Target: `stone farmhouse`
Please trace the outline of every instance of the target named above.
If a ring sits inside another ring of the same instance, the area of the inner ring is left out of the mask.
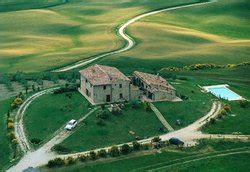
[[[100,104],[113,103],[143,99],[149,101],[171,101],[176,97],[175,93],[175,89],[163,78],[158,75],[154,75],[146,73],[136,71],[131,78],[126,76],[116,68],[102,65],[94,65],[80,71],[81,79],[81,85],[79,89],[80,92],[91,104],[96,105]]]

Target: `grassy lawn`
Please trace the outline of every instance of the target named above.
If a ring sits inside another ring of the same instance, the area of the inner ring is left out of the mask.
[[[67,3],[49,8],[33,9],[47,3],[52,4],[59,2],[61,0],[54,0],[49,2],[44,0],[38,1],[33,1],[24,0],[20,1],[14,0],[3,1],[1,3],[7,11],[8,7],[11,12],[4,12],[0,13],[0,25],[4,27],[0,27],[0,72],[10,72],[12,73],[17,71],[32,72],[42,71],[65,65],[79,60],[83,60],[97,54],[113,50],[122,46],[123,42],[116,34],[116,29],[120,24],[137,15],[155,9],[186,3],[200,1],[198,0],[157,0],[157,2],[152,0],[125,1],[109,0],[71,0]],[[33,10],[12,11],[10,10],[20,7]],[[16,7],[12,4],[10,8],[9,2],[16,3]]]
[[[156,116],[153,112],[146,112],[142,107],[136,110],[127,105],[126,109],[124,110],[122,115],[116,116],[110,113],[110,118],[105,122],[105,126],[100,126],[96,124],[96,118],[95,113],[88,118],[87,117],[86,125],[81,127],[78,131],[73,134],[63,142],[60,144],[68,148],[72,151],[81,151],[110,146],[117,144],[126,142],[135,141],[135,137],[138,136],[142,139],[148,137],[158,135],[162,133],[159,129],[162,125]],[[132,135],[128,132],[133,131],[135,132],[135,136]]]
[[[88,112],[88,102],[81,94],[77,92],[73,92],[71,98],[67,97],[66,93],[60,94],[53,94],[45,95],[35,100],[30,106],[27,110],[26,114],[24,116],[24,125],[29,139],[36,138],[42,140],[46,139],[48,137],[65,124],[71,119],[78,119],[83,116]]]
[[[9,108],[10,104],[12,100],[6,100],[4,101],[0,101],[0,169],[4,168],[2,167],[9,163],[11,156],[11,149],[8,138],[7,138],[6,121],[7,116],[6,114]]]
[[[250,66],[244,67],[228,69],[207,70],[183,72],[174,73],[178,76],[186,77],[189,80],[197,84],[203,85],[224,84],[228,84],[232,90],[245,98],[249,100],[250,98],[249,86],[250,82],[249,77],[250,78]],[[230,104],[232,110],[231,114],[227,116],[223,119],[218,121],[213,125],[208,125],[202,129],[205,133],[230,134],[234,132],[239,132],[243,134],[250,134],[249,126],[250,120],[249,116],[250,110],[249,104],[246,108],[241,108],[239,102],[235,101],[230,102],[226,101],[222,102]],[[212,98],[216,98],[213,95]],[[171,119],[171,117],[166,117]],[[169,113],[171,112],[167,112],[167,114]]]
[[[207,133],[220,134],[228,134],[237,133],[249,135],[250,133],[249,122],[250,124],[250,115],[249,117],[250,111],[250,105],[247,105],[249,106],[245,108],[241,108],[239,103],[237,102],[231,102],[233,103],[229,103],[232,109],[232,110],[231,114],[225,117],[224,119],[216,121],[217,122],[213,125],[209,125],[203,128],[202,130]]]
[[[178,150],[179,149],[167,148],[166,150],[162,150],[160,153],[155,151],[151,152],[124,156],[119,158],[107,160],[102,160],[95,162],[86,163],[74,165],[69,167],[59,168],[51,170],[44,168],[43,167],[42,171],[58,171],[62,172],[67,171],[89,171],[93,172],[104,171],[141,171],[152,170],[163,167],[163,172],[167,170],[174,171],[193,171],[194,169],[198,171],[209,170],[213,169],[213,171],[244,171],[249,169],[248,163],[249,159],[249,154],[240,154],[236,155],[212,158],[194,162],[194,163],[183,164],[167,169],[164,168],[167,165],[171,164],[171,161],[176,160],[177,163],[181,163],[185,161],[179,159],[184,158],[186,161],[195,159],[193,156],[205,157],[217,154],[221,151],[226,151],[231,149],[240,148],[248,146],[249,148],[249,143],[240,142],[220,141],[204,141],[198,146],[193,148],[189,148],[182,151]]]
[[[200,88],[192,82],[188,81],[185,82],[181,81],[178,82],[178,84],[174,85],[178,92],[188,97],[190,99],[179,102],[162,102],[154,103],[155,105],[174,129],[179,129],[184,127],[192,123],[198,119],[199,118],[203,116],[210,110],[212,105],[211,96],[207,94],[201,93]],[[181,121],[181,125],[177,125],[175,121],[179,119]]]

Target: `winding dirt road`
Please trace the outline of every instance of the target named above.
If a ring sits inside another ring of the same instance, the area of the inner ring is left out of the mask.
[[[216,2],[217,1],[210,1],[208,2],[203,2],[195,3],[187,5],[183,5],[175,7],[170,7],[163,9],[150,12],[143,14],[140,15],[131,19],[122,25],[121,26],[118,31],[118,35],[124,39],[127,42],[125,46],[117,50],[112,51],[110,52],[95,56],[89,60],[84,60],[77,62],[73,64],[53,71],[54,72],[63,72],[67,71],[80,67],[85,66],[95,61],[107,56],[121,53],[129,50],[135,45],[135,41],[126,33],[126,29],[132,24],[141,19],[148,16],[163,12],[186,8],[191,7],[203,5],[205,5]]]
[[[18,110],[15,117],[15,134],[18,140],[19,140],[19,144],[21,149],[24,153],[26,153],[31,150],[32,150],[28,141],[25,135],[25,132],[23,124],[23,117],[26,110],[33,101],[39,97],[45,94],[49,94],[53,92],[55,90],[59,88],[60,87],[54,87],[56,88],[52,88],[38,92],[31,96],[23,102],[23,103]]]

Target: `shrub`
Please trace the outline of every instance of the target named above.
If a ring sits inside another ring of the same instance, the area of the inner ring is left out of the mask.
[[[218,118],[221,119],[223,118],[223,116],[220,112],[220,114],[218,114]]]
[[[103,109],[99,110],[96,116],[98,118],[105,120],[109,118],[109,113],[105,110],[101,110]]]
[[[90,160],[96,160],[97,158],[97,156],[95,152],[94,151],[90,151],[89,156]]]
[[[14,123],[12,122],[8,122],[7,127],[7,129],[14,129]]]
[[[132,104],[132,108],[137,109],[140,107],[140,102],[138,101],[133,101]]]
[[[66,159],[67,165],[72,165],[76,163],[76,160],[74,158],[70,157],[69,157]]]
[[[246,108],[248,105],[248,101],[246,100],[241,100],[239,103],[241,108]]]
[[[224,109],[227,113],[232,111],[231,110],[230,104],[229,106],[228,104],[224,106]]]
[[[23,99],[19,97],[15,98],[11,104],[11,108],[14,109],[23,103]]]
[[[142,144],[143,151],[144,150],[149,150],[150,146],[150,144],[146,143],[148,144]]]
[[[106,150],[102,149],[99,151],[98,150],[97,156],[103,158],[107,156],[107,154]]]
[[[96,124],[100,126],[104,126],[105,124],[105,123],[103,119],[98,118],[97,120],[96,118]]]
[[[119,156],[120,154],[120,152],[117,146],[112,146],[109,151],[110,156],[115,157]]]
[[[49,168],[60,166],[64,165],[65,164],[64,160],[60,158],[55,158],[57,159],[51,160],[49,161],[47,165]]]
[[[224,109],[223,108],[220,112],[220,115],[224,115],[223,116],[227,115],[227,111]]]
[[[41,141],[42,140],[37,138],[33,138],[29,141],[33,144],[39,144]]]
[[[158,137],[154,137],[151,141],[152,142],[160,142],[162,140]]]
[[[58,144],[54,146],[53,149],[58,152],[65,153],[71,152],[70,151],[70,150],[64,146],[59,144]]]
[[[18,144],[18,140],[17,139],[13,139],[12,142],[13,145],[17,145]]]
[[[151,111],[150,103],[148,102],[144,102],[144,109],[147,111]]]
[[[9,122],[13,123],[14,122],[13,118],[9,118],[8,117],[7,122]]]
[[[141,144],[140,143],[135,141],[135,142],[132,143],[134,151],[135,150],[139,150],[141,148]]]
[[[85,162],[87,159],[88,158],[84,155],[79,156],[78,158],[81,162]]]
[[[217,121],[213,118],[210,119],[210,124],[213,124]]]
[[[112,114],[117,115],[122,115],[122,109],[121,109],[117,107],[112,109]]]
[[[14,132],[10,132],[8,135],[8,136],[10,139],[11,140],[16,139],[15,133]]]
[[[128,144],[124,144],[121,146],[121,150],[120,150],[122,154],[128,154],[131,150],[129,145]]]

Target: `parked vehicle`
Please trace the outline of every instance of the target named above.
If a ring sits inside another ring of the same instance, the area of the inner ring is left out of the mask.
[[[184,144],[184,142],[177,138],[173,138],[175,137],[169,139],[169,143],[174,145],[179,146],[181,145],[182,147]]]
[[[77,121],[73,119],[69,121],[65,127],[66,130],[71,130],[76,127],[77,123]]]

